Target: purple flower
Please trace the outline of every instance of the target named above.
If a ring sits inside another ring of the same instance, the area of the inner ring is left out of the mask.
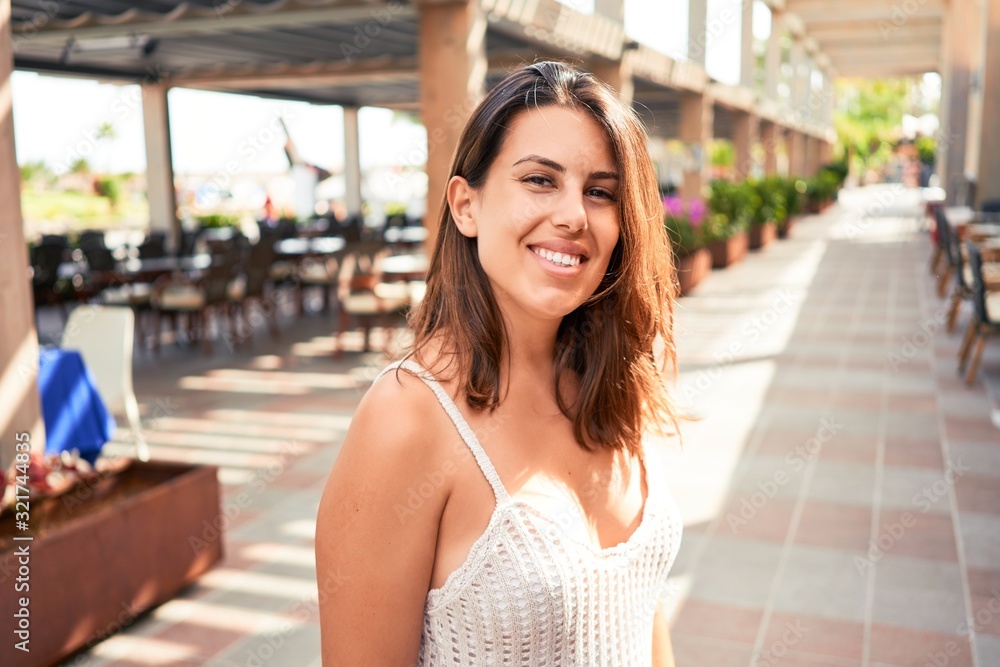
[[[703,201],[699,199],[694,199],[689,204],[689,217],[691,225],[695,227],[699,226],[704,221],[706,212],[706,207]]]
[[[668,196],[663,198],[663,204],[667,213],[673,217],[679,217],[683,215],[683,203],[680,197],[674,196]]]

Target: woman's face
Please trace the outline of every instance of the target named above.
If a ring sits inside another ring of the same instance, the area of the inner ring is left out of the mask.
[[[464,235],[477,237],[478,255],[500,305],[506,309],[517,308],[538,319],[560,319],[574,310],[598,289],[619,236],[620,223],[618,209],[619,179],[613,149],[603,127],[590,115],[575,109],[551,106],[523,111],[514,118],[502,148],[481,187],[475,191],[457,176],[449,186],[449,200],[457,224]]]

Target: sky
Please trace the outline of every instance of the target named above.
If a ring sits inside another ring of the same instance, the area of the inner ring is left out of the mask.
[[[273,131],[278,117],[283,118],[304,160],[337,171],[343,164],[342,112],[340,108],[178,88],[171,90],[168,97],[174,166],[176,174],[203,174],[225,170],[228,163],[236,159],[242,173],[282,173],[289,167],[283,151],[284,135]],[[12,78],[15,133],[18,162],[44,161],[60,173],[79,156],[88,160],[93,170],[104,172],[144,172],[145,157],[139,87],[104,84],[92,80],[45,76],[17,70]],[[384,109],[364,108],[358,113],[362,168],[396,164],[420,165],[426,144],[424,128]],[[628,36],[675,57],[683,57],[687,50],[687,0],[625,0],[625,29]],[[713,78],[728,83],[739,82],[739,20],[733,18],[741,0],[708,0],[708,34],[705,67]],[[766,10],[759,17],[755,11],[755,37],[766,37],[770,24]],[[117,137],[100,141],[94,136],[98,127],[111,122]],[[583,12],[593,12],[593,0],[559,0]]]

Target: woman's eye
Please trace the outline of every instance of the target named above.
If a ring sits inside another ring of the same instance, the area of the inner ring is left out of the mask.
[[[552,182],[550,178],[543,176],[535,175],[533,176],[529,176],[523,179],[523,182],[541,186],[551,184]]]
[[[602,188],[593,188],[588,191],[590,195],[607,199],[611,201],[616,201],[616,195],[609,191]]]

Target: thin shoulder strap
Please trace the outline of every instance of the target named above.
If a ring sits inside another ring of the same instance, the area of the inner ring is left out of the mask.
[[[380,372],[376,380],[386,373],[398,367],[411,371],[432,389],[438,400],[449,416],[463,440],[471,451],[477,463],[493,490],[498,504],[508,500],[509,496],[498,475],[492,463],[486,454],[472,429],[462,415],[452,399],[441,385],[432,375],[411,359],[395,361]]]

